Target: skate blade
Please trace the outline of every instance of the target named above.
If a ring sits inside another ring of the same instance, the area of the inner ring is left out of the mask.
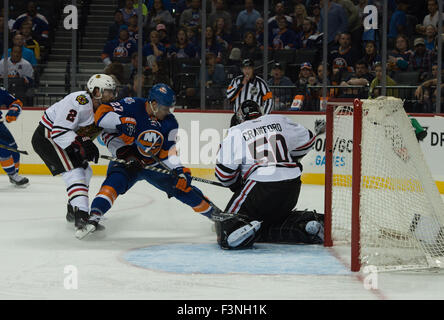
[[[80,240],[84,238],[88,235],[96,230],[95,226],[91,224],[87,224],[87,225],[80,229],[77,229],[75,233],[75,237]]]

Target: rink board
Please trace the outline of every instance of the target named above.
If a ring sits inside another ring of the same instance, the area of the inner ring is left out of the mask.
[[[226,133],[232,112],[175,110],[175,115],[179,123],[178,146],[179,153],[182,163],[192,169],[193,175],[209,179],[214,179],[215,158],[220,144]],[[49,171],[38,156],[34,153],[31,143],[31,137],[45,109],[33,108],[25,108],[17,122],[7,124],[21,150],[27,150],[29,155],[21,155],[21,174],[49,174]],[[414,115],[423,127],[427,128],[429,134],[420,144],[433,176],[440,192],[444,194],[444,169],[441,162],[444,157],[444,118],[440,115]],[[325,155],[325,134],[317,138],[314,148],[302,161],[304,168],[303,183],[324,185]],[[314,131],[314,124],[316,120],[325,118],[325,114],[300,112],[301,113],[282,113],[309,129]],[[100,159],[98,164],[92,166],[95,175],[104,175],[108,164],[106,160]],[[101,154],[109,154],[104,146],[100,144],[99,149]]]

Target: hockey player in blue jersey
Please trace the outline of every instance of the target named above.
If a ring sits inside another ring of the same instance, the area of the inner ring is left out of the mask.
[[[191,185],[191,171],[181,164],[175,148],[178,124],[173,114],[170,113],[170,108],[174,106],[175,98],[173,90],[165,84],[157,84],[150,90],[148,99],[128,97],[112,103],[101,105],[95,113],[95,119],[96,125],[105,129],[102,133],[102,139],[113,156],[131,163],[130,165],[110,161],[106,178],[91,205],[89,220],[83,228],[79,228],[76,232],[76,237],[81,239],[95,230],[97,224],[105,213],[109,210],[118,196],[128,191],[136,182],[144,180],[166,193],[169,198],[173,197],[188,205],[196,212],[210,218],[214,210],[207,202],[202,199],[203,194],[199,189]],[[147,165],[160,166],[155,160],[150,157],[150,153],[154,154],[165,164],[175,172],[176,176],[143,169]]]
[[[0,105],[7,105],[8,110],[4,118],[0,109],[0,144],[12,148],[17,149],[17,145],[11,133],[5,125],[4,120],[8,123],[16,121],[21,112],[23,104],[21,101],[10,94],[2,86],[0,89]],[[3,169],[7,174],[11,183],[17,186],[24,186],[28,184],[29,180],[26,178],[18,175],[20,160],[20,154],[0,147],[0,163]]]

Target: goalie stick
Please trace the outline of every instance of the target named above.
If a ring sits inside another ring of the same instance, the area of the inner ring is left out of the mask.
[[[23,150],[20,150],[6,146],[7,145],[0,144],[0,148],[4,149],[17,153],[28,155],[28,152]]]

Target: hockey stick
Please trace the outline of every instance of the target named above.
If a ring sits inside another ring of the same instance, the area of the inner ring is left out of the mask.
[[[20,150],[6,146],[7,145],[0,144],[0,148],[4,149],[17,153],[28,155],[28,152],[23,150]]]
[[[232,214],[223,212],[223,211],[210,200],[202,194],[201,194],[194,189],[190,189],[204,201],[214,208],[216,212],[211,215],[211,220],[216,221],[220,221],[220,222],[231,219],[236,219],[245,223],[249,224],[249,222],[244,219],[238,214]],[[146,153],[166,170],[170,174],[177,178],[178,178],[177,173],[171,169],[165,164],[155,155],[151,151],[148,147],[144,146],[136,141],[135,143],[141,148],[143,148]]]
[[[214,185],[222,187],[226,187],[224,185],[216,181],[209,180],[193,176],[192,175],[192,180]],[[123,164],[128,164],[131,163],[125,160],[105,155],[100,155],[100,158],[111,161],[117,162]],[[167,174],[171,174],[168,170],[155,167],[153,167],[148,165],[143,168],[149,170],[156,172]]]

